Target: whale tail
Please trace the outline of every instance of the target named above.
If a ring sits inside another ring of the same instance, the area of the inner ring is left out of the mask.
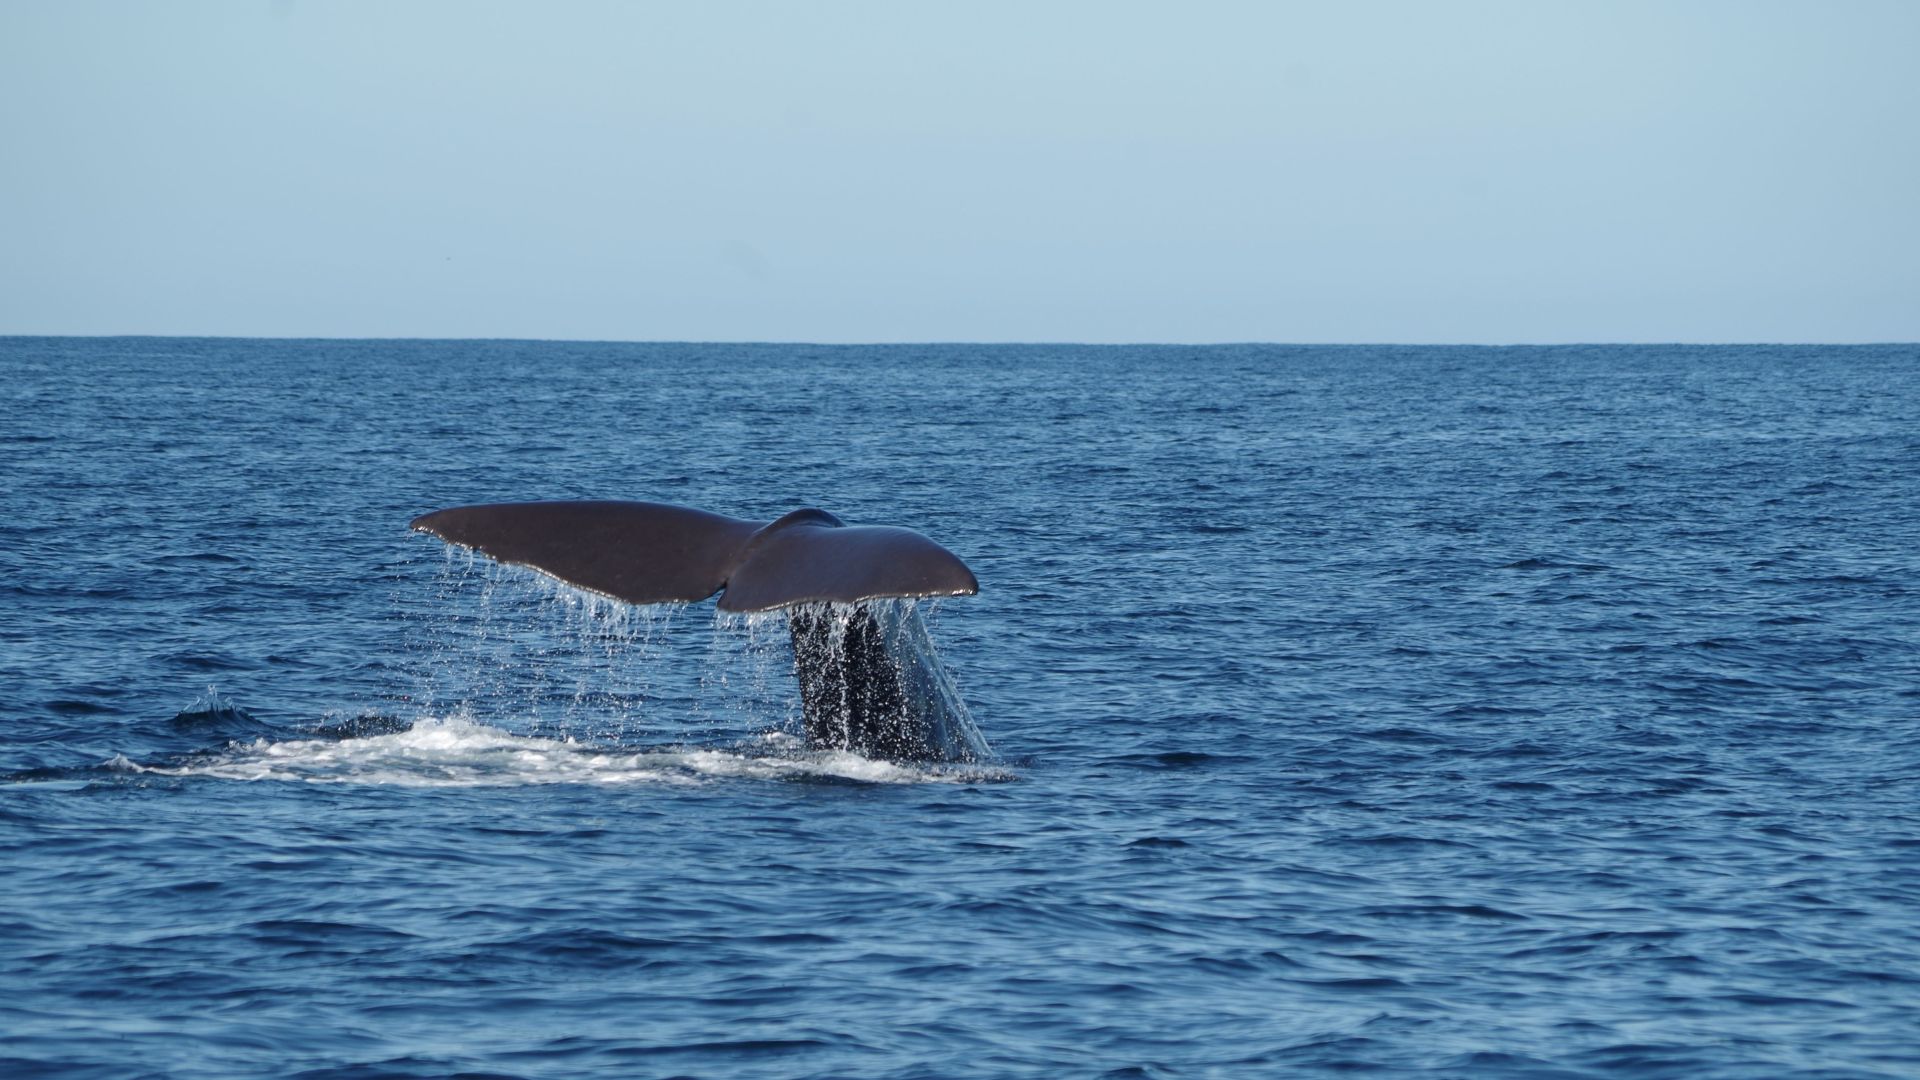
[[[577,587],[636,604],[699,601],[720,592],[719,609],[734,612],[764,611],[810,603],[849,603],[886,597],[912,598],[969,595],[979,591],[974,574],[949,551],[911,529],[882,526],[848,526],[824,511],[803,508],[771,522],[760,523],[678,506],[646,502],[578,501],[487,504],[446,509],[416,518],[410,526],[505,562],[529,567]]]
[[[607,501],[486,504],[438,511],[413,520],[412,527],[510,564],[524,565],[569,584],[634,604],[694,602],[719,593],[718,608],[735,613],[786,609],[809,746],[819,749],[842,749],[891,760],[983,761],[990,753],[933,649],[912,599],[976,594],[976,577],[955,555],[915,531],[895,527],[846,525],[825,511],[803,508],[764,524],[667,504]]]

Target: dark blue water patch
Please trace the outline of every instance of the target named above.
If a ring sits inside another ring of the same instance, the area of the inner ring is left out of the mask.
[[[55,698],[44,703],[44,708],[54,713],[66,716],[79,716],[94,715],[118,711],[115,706],[95,701],[63,698]]]
[[[1919,1017],[1920,657],[1907,615],[1917,585],[1920,352],[1911,347],[1164,348],[0,339],[0,437],[0,771],[0,1018],[7,1076],[1192,1076],[1359,1071],[1416,1076],[1851,1076],[1912,1074]],[[593,497],[664,499],[766,520],[802,505],[926,531],[974,566],[983,592],[940,605],[933,634],[999,757],[994,771],[950,775],[796,755],[785,642],[714,624],[706,610],[622,614],[472,564],[405,530],[413,515],[466,501]]]

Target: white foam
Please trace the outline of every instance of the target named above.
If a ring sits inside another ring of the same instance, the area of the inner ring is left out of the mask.
[[[549,784],[692,784],[716,778],[781,779],[838,779],[872,783],[960,783],[1009,779],[1008,774],[979,768],[919,767],[869,759],[850,752],[809,752],[791,735],[772,733],[731,749],[676,747],[639,749],[523,735],[458,717],[423,720],[405,732],[343,740],[260,740],[213,755],[173,764],[143,765],[117,755],[108,766],[123,771],[247,781],[279,781],[432,787],[518,786]]]

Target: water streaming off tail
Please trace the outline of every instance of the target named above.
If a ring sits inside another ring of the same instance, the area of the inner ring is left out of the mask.
[[[209,689],[175,723],[226,735],[225,745],[171,760],[136,761],[119,755],[105,765],[109,771],[160,776],[430,787],[683,783],[718,778],[895,783],[992,781],[1010,778],[999,770],[975,768],[988,754],[933,651],[919,613],[910,602],[875,604],[873,612],[906,662],[907,684],[934,714],[940,740],[960,752],[917,764],[880,760],[845,747],[806,743],[787,617],[782,611],[748,616],[688,612],[688,605],[633,606],[573,588],[536,572],[451,551],[432,571],[431,588],[393,599],[405,642],[403,671],[412,692],[400,696],[402,717],[373,717],[386,723],[320,726],[292,738],[259,723]],[[843,621],[854,612],[837,608],[822,612]]]
[[[856,750],[890,759],[971,762],[987,760],[992,752],[970,715],[954,681],[936,652],[916,600],[884,598],[851,603],[820,603],[797,606],[762,617],[763,622],[777,621],[790,635],[807,739],[814,746]]]
[[[450,547],[427,588],[396,599],[397,616],[405,621],[405,677],[412,689],[407,706],[415,716],[461,715],[492,726],[538,734],[622,740],[683,739],[720,725],[701,686],[710,659],[699,618],[689,616],[684,605],[631,606],[567,585],[524,568],[502,565]]]
[[[934,762],[979,763],[993,756],[932,642],[923,612],[936,604],[890,599],[744,614],[679,605],[630,605],[572,587],[543,574],[448,548],[425,588],[395,599],[396,616],[405,622],[405,675],[414,689],[406,703],[413,718],[448,718],[532,736],[614,743],[737,746],[755,753],[800,751],[803,733],[816,751],[845,751]],[[898,687],[898,723],[917,732],[914,752],[880,754],[850,731],[852,703],[843,700],[827,711],[840,726],[839,738],[824,738],[807,716],[822,712],[818,701],[802,706],[808,665],[847,663],[849,625],[866,626],[882,651],[889,687]],[[796,619],[819,621],[823,648],[796,658],[793,631]]]

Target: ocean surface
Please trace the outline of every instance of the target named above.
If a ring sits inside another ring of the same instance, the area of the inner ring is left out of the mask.
[[[1236,1077],[1353,1073],[1391,1077],[1920,1077],[1920,347],[1212,347],[671,345],[519,342],[0,338],[0,1077]],[[968,561],[982,591],[928,606],[932,635],[995,756],[966,766],[908,766],[804,749],[784,630],[702,606],[625,608],[407,531],[416,514],[465,503],[566,497],[662,500],[764,521],[801,506],[921,530]]]

